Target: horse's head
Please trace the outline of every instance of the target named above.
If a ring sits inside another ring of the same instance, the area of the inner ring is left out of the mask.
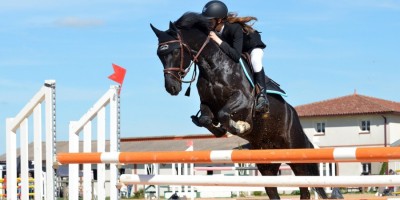
[[[190,53],[190,49],[182,40],[178,30],[173,23],[170,23],[170,28],[166,31],[161,31],[156,28],[151,24],[151,27],[158,38],[159,42],[157,52],[157,54],[162,63],[164,67],[165,89],[172,95],[177,95],[181,91],[182,87],[182,83],[183,79],[187,73],[186,69],[187,69],[190,64],[191,60]]]
[[[185,81],[183,79],[190,69],[191,64],[191,60],[196,61],[199,54],[206,43],[204,41],[202,48],[198,48],[193,42],[188,41],[184,41],[184,37],[185,39],[190,37],[192,41],[197,39],[189,36],[182,36],[184,35],[181,33],[186,31],[194,26],[194,24],[198,24],[200,21],[207,22],[197,14],[191,13],[192,14],[187,13],[174,23],[170,22],[169,29],[165,31],[162,31],[156,28],[151,24],[150,25],[152,29],[158,38],[159,43],[158,45],[157,54],[163,65],[164,69],[165,87],[168,92],[172,95],[177,95],[181,91],[183,82],[191,82],[195,80]],[[198,17],[198,21],[194,21],[194,16]]]

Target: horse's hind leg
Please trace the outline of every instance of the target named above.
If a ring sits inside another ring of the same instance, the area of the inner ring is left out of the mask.
[[[289,164],[289,165],[296,176],[319,176],[318,164],[312,163],[310,164]],[[300,187],[300,199],[310,199],[311,197],[308,188]],[[317,193],[318,193],[321,198],[326,199],[328,198],[323,188],[316,188]]]
[[[257,166],[260,172],[263,176],[276,176],[279,170],[279,168],[281,164],[277,163],[278,164],[257,164]],[[279,193],[278,192],[277,187],[265,187],[266,192],[269,198],[272,199],[280,199]]]

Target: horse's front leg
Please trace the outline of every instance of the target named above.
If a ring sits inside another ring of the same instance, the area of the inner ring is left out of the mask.
[[[193,123],[197,125],[198,126],[207,128],[209,131],[217,137],[221,137],[227,133],[227,130],[220,126],[218,126],[213,124],[218,124],[211,110],[207,105],[203,104],[201,104],[200,107],[200,111],[201,115],[199,117],[195,116],[191,116]]]
[[[248,98],[240,91],[237,91],[231,96],[225,105],[218,113],[218,119],[223,126],[229,132],[235,135],[240,135],[245,133],[251,129],[251,108],[249,108],[250,103]],[[232,116],[240,113],[240,120],[236,121],[232,120]]]

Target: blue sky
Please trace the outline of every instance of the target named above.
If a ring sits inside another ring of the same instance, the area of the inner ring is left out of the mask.
[[[188,98],[181,94],[176,97],[170,96],[165,90],[161,63],[156,55],[157,39],[149,27],[150,22],[161,30],[167,29],[169,21],[174,21],[187,11],[199,12],[207,1],[163,0],[129,1],[125,0],[105,1],[50,1],[46,0],[30,1],[6,1],[2,0],[0,6],[0,132],[4,138],[5,122],[6,117],[13,117],[39,89],[46,79],[53,79],[57,81],[57,140],[67,140],[69,120],[78,120],[103,93],[114,83],[106,77],[113,73],[111,64],[115,63],[126,68],[127,72],[121,96],[121,137],[130,137],[199,134],[208,133],[206,129],[198,128],[191,123],[190,116],[198,111],[199,105],[197,91],[192,89],[192,96]],[[264,64],[266,73],[281,85],[288,94],[287,101],[294,106],[352,94],[356,89],[358,94],[366,95],[393,101],[400,101],[399,85],[400,63],[400,2],[393,0],[288,0],[276,1],[257,0],[253,1],[225,1],[230,11],[238,12],[240,16],[251,15],[259,19],[255,26],[262,34],[263,40],[268,46],[265,51]],[[0,154],[5,152],[5,138],[0,140]]]

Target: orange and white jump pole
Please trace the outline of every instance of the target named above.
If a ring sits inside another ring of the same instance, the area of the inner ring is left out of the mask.
[[[334,176],[330,177],[316,176],[221,176],[194,176],[190,176],[184,175],[180,176],[166,175],[144,175],[124,174],[120,176],[120,181],[125,184],[165,185],[181,185],[204,186],[217,186],[260,187],[334,187],[351,186],[355,187],[368,186],[385,186],[389,185],[400,186],[400,176],[396,175],[378,176],[374,175],[368,176]]]
[[[148,152],[118,152],[96,153],[61,153],[57,154],[57,159],[60,164],[94,163],[134,163],[138,164],[153,163],[242,163],[310,163],[333,162],[386,162],[392,160],[400,160],[400,147],[346,147],[344,148],[306,149],[285,149],[263,150],[230,150],[208,151],[194,151]]]

